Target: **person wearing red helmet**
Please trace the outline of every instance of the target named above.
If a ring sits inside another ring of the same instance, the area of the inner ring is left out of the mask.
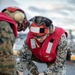
[[[3,9],[0,13],[0,75],[17,75],[15,65],[15,60],[13,58],[13,46],[15,42],[15,40],[17,37],[17,31],[21,31],[26,29],[24,28],[28,27],[26,26],[27,20],[26,15],[24,11],[17,7],[7,7]]]
[[[20,63],[19,62],[18,66],[18,70],[22,69],[19,67],[19,64],[23,63],[21,64],[24,65],[23,67],[28,69],[32,75],[66,75],[65,72],[65,66],[67,51],[67,38],[68,34],[67,33],[64,29],[53,25],[52,21],[49,19],[45,17],[41,16],[36,16],[34,17],[29,20],[30,22],[29,31],[26,39],[22,49],[20,49],[18,53],[20,60],[19,59]],[[37,69],[39,69],[34,62],[35,61],[40,63],[46,63],[47,65],[47,70],[43,71],[44,72],[39,72],[39,70]]]

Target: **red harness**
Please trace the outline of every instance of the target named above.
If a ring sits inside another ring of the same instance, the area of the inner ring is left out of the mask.
[[[28,36],[26,40],[26,42],[33,54],[36,58],[43,62],[50,62],[51,63],[55,61],[56,57],[56,49],[58,45],[60,39],[63,33],[65,33],[65,31],[63,29],[55,27],[55,31],[47,37],[40,48],[39,48],[35,45],[35,41],[33,37],[32,33],[29,32]],[[38,45],[40,45],[39,41],[38,43],[37,41]]]
[[[5,21],[9,23],[10,23],[11,26],[15,37],[17,37],[17,27],[15,21],[8,16],[3,13],[0,12],[0,21]]]

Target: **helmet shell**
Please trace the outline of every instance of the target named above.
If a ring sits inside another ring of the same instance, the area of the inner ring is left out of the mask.
[[[49,33],[49,28],[47,28],[42,24],[39,26],[38,26],[34,23],[32,22],[30,26],[30,33],[31,31],[33,35],[38,36],[42,36]]]

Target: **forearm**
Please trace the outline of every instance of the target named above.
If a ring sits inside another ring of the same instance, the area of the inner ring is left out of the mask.
[[[29,61],[27,68],[29,72],[30,71],[31,74],[32,72],[32,75],[38,75],[39,74],[38,69],[34,62],[33,61]]]
[[[57,74],[62,75],[62,72],[65,66],[66,59],[65,61],[66,57],[66,53],[63,53],[61,51],[60,55],[61,53],[63,54],[62,58],[59,54],[56,59],[56,60],[53,64],[49,65],[47,66],[49,66],[47,70],[45,71],[47,74],[48,75],[48,74],[51,75],[59,75]],[[59,52],[58,51],[58,53],[59,53]]]
[[[27,68],[33,75],[37,75],[38,73],[37,67],[34,63],[33,61],[32,63],[31,56],[32,58],[32,53],[26,44],[25,44],[22,49],[20,49],[18,53],[20,60],[19,64],[17,64],[18,68],[18,69],[21,73],[22,70],[22,72]]]
[[[16,65],[18,70],[20,71],[24,71],[26,68],[28,64],[30,59],[31,59],[31,55],[32,55],[30,50],[29,52],[29,49],[27,45],[23,45],[25,46],[19,50],[18,53],[18,57],[19,57],[16,62],[18,64]]]

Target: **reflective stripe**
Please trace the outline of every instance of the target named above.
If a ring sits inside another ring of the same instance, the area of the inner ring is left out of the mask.
[[[31,46],[32,49],[36,48],[36,44],[34,39],[30,39],[31,45]]]
[[[47,51],[45,52],[50,54],[52,47],[53,43],[51,42],[49,42],[46,50]]]
[[[40,28],[32,27],[30,27],[30,31],[32,32],[39,33],[40,32]]]

